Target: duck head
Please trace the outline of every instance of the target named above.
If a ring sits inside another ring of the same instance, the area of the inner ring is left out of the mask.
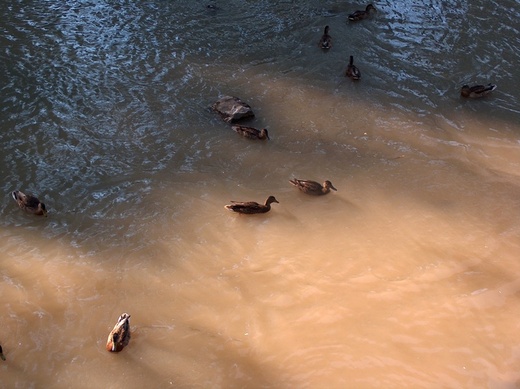
[[[333,189],[331,190],[337,191],[337,190],[329,180],[326,180],[323,185],[325,187],[323,188],[329,189]]]
[[[265,203],[265,205],[270,205],[272,203],[279,203],[275,197],[271,195],[271,196],[268,197]]]

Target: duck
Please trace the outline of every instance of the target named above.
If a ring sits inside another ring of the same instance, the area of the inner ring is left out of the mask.
[[[20,208],[26,211],[35,215],[43,216],[47,216],[47,211],[44,203],[43,203],[36,197],[30,194],[25,194],[18,190],[12,192],[12,196],[17,203]]]
[[[122,313],[119,317],[117,322],[112,330],[109,335],[107,340],[106,347],[107,351],[112,352],[120,352],[124,347],[128,345],[131,336],[130,333],[130,328],[129,321],[130,315],[126,313]]]
[[[225,208],[234,212],[245,214],[252,214],[265,213],[270,211],[272,203],[279,203],[275,197],[271,195],[266,199],[265,204],[260,204],[253,201],[245,202],[231,201],[231,204],[225,206]]]
[[[326,50],[331,48],[332,46],[332,38],[329,34],[329,27],[328,25],[324,27],[324,32],[319,42],[319,47]]]
[[[377,12],[376,8],[371,4],[368,4],[363,12],[362,10],[357,10],[353,13],[348,16],[348,20],[353,21],[358,21],[366,18],[370,16],[370,11],[372,10],[375,12]]]
[[[326,180],[323,184],[310,180],[292,179],[288,181],[295,186],[304,193],[312,195],[324,195],[330,192],[331,189],[337,192],[337,190],[329,180]]]
[[[4,356],[2,347],[0,344],[0,359],[3,359],[1,360],[6,361],[6,357]]]
[[[345,73],[345,76],[349,77],[353,80],[359,80],[361,76],[361,74],[359,70],[353,63],[353,56],[350,56],[350,61]]]
[[[255,139],[261,140],[270,139],[268,133],[268,131],[265,127],[261,130],[251,127],[237,125],[233,125],[232,129],[239,134],[249,139],[257,140]]]
[[[475,85],[473,86],[463,85],[461,89],[461,97],[478,98],[483,97],[487,95],[497,88],[495,87],[498,87],[494,84],[488,83],[490,84],[484,85]]]

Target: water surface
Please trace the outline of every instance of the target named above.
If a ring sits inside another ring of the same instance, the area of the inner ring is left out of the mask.
[[[1,382],[7,387],[348,388],[516,388],[520,383],[519,282],[520,142],[519,110],[520,12],[516,1],[383,1],[374,3],[378,13],[360,23],[346,23],[347,15],[363,5],[323,1],[144,1],[135,3],[95,1],[38,2],[13,0],[2,3],[0,88],[1,186],[5,197],[0,207],[0,341],[8,361],[0,363]],[[247,124],[269,128],[270,142],[254,142],[240,137],[207,108],[221,95],[238,95],[252,106],[257,117]],[[132,341],[120,354],[105,352],[106,337],[121,312],[131,313]],[[272,193],[279,201],[267,215],[246,217],[229,213],[223,206],[230,200],[264,201]],[[35,218],[19,210],[9,195],[16,188],[39,195],[49,210],[48,218]],[[317,198],[304,195],[288,184],[292,177],[332,182],[339,191]],[[498,83],[497,91],[483,100],[467,101],[458,96],[463,83]],[[363,75],[357,83],[343,77],[350,54]],[[325,53],[316,46],[325,25],[329,25],[334,47]]]

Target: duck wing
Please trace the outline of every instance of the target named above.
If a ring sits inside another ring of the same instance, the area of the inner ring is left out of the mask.
[[[496,88],[496,85],[492,84],[487,84],[489,85],[476,85],[471,87],[470,90],[471,93],[480,94],[484,94],[488,93],[492,91]]]
[[[252,127],[240,126],[232,126],[232,129],[236,132],[248,138],[258,138],[260,135],[260,130],[257,129]]]
[[[321,39],[320,38],[319,46],[323,49],[330,49],[332,45],[332,38],[328,35],[323,35]]]
[[[256,202],[245,202],[231,201],[231,206],[235,208],[243,208],[256,209],[262,207],[263,207],[263,205]]]
[[[31,208],[38,208],[38,206],[40,203],[39,199],[32,195],[29,194],[25,196],[24,203],[26,207]]]
[[[300,189],[306,191],[321,191],[323,187],[322,186],[322,185],[317,182],[309,180],[305,180],[295,179],[290,181],[292,183]]]
[[[366,13],[365,11],[357,10],[348,16],[348,19],[354,21],[360,20],[361,19],[365,17]]]
[[[263,205],[256,202],[241,202],[231,201],[231,204],[224,206],[228,209],[235,212],[250,214],[267,212],[269,210],[270,206]]]

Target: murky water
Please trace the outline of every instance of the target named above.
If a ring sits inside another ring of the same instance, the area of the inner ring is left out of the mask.
[[[377,13],[361,23],[346,23],[347,15],[364,4],[327,1],[135,1],[9,1],[1,3],[0,102],[1,171],[4,200],[0,208],[0,342],[7,360],[0,362],[0,386],[4,387],[335,388],[514,388],[520,386],[520,173],[520,72],[520,7],[517,1],[376,1]],[[220,95],[237,95],[252,105],[257,117],[249,124],[268,128],[272,141],[260,143],[241,138],[207,108]],[[131,314],[132,340],[119,355],[105,352],[106,337],[122,311]],[[279,201],[268,214],[246,217],[230,213],[222,207],[230,200],[263,200],[272,193]],[[16,188],[37,194],[47,205],[49,218],[35,218],[18,209],[8,193]],[[317,199],[300,193],[287,182],[291,177],[332,181],[338,191]],[[498,83],[497,91],[483,100],[467,101],[458,97],[462,83]],[[342,77],[350,54],[363,74],[358,83]],[[334,47],[325,53],[316,46],[325,25],[329,25]]]

